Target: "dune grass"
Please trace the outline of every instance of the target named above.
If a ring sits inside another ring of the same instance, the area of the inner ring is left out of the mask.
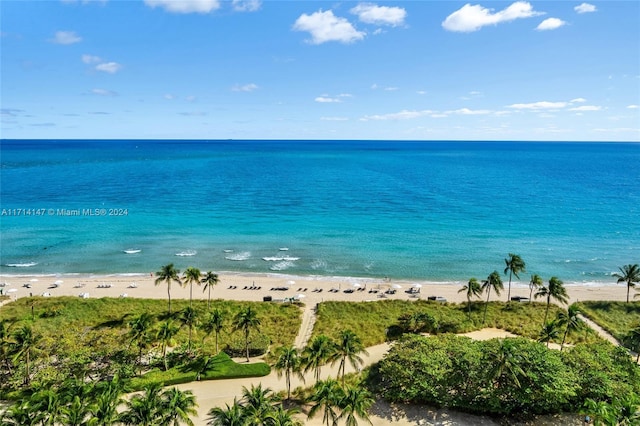
[[[437,319],[440,324],[458,333],[463,333],[490,327],[502,329],[527,338],[538,339],[544,319],[546,304],[537,302],[529,303],[518,303],[490,302],[487,308],[487,317],[484,325],[482,321],[485,306],[483,302],[472,302],[471,311],[471,322],[468,318],[467,303],[458,304],[427,301],[386,300],[366,303],[350,302],[324,302],[319,305],[313,335],[324,334],[336,339],[338,331],[349,329],[355,332],[362,340],[366,347],[385,342],[388,338],[387,330],[398,325],[398,320],[403,314],[427,313]],[[569,334],[567,343],[592,342],[598,339],[597,335],[589,329],[582,332]],[[552,304],[549,309],[549,319],[553,319],[562,309],[558,306]]]
[[[640,301],[636,301],[627,303],[623,302],[607,301],[584,301],[577,304],[581,312],[586,316],[598,324],[621,342],[630,330],[640,325]]]
[[[72,297],[47,298],[43,297],[22,298],[3,306],[0,319],[13,324],[12,328],[28,323],[33,326],[35,332],[44,336],[63,336],[66,330],[115,330],[126,334],[128,322],[135,317],[145,312],[151,314],[157,324],[167,319],[167,301],[159,299],[125,298],[121,299],[114,298],[84,299]],[[225,327],[218,343],[222,347],[231,339],[233,331],[232,321],[236,313],[241,309],[250,305],[255,309],[261,322],[260,333],[269,337],[272,344],[277,346],[293,343],[302,319],[300,309],[294,305],[273,303],[228,301],[224,300],[211,300],[211,310],[219,309],[225,317]],[[200,318],[204,318],[207,312],[207,301],[193,300],[193,306]],[[176,319],[180,311],[190,305],[188,300],[173,300],[172,311]],[[188,330],[184,326],[176,338],[178,344],[186,342]],[[205,340],[205,347],[209,352],[214,348],[213,335]],[[196,330],[193,340],[200,340],[205,336]]]

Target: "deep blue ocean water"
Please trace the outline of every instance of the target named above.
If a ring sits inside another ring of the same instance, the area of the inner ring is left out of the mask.
[[[615,281],[610,274],[627,263],[640,263],[640,144],[624,143],[429,142],[331,141],[26,141],[2,140],[0,144],[0,274],[149,273],[172,261],[180,270],[192,265],[204,270],[330,276],[374,277],[445,282],[484,278],[495,269],[502,271],[507,253],[517,253],[526,261],[528,273],[521,275],[521,281],[529,281],[529,273],[558,277],[568,283]],[[127,255],[129,248],[141,251]]]

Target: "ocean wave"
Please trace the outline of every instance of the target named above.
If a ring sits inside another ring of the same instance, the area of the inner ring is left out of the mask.
[[[225,259],[232,261],[245,261],[251,258],[251,252],[247,251],[244,252],[242,252],[227,256],[225,256]]]
[[[286,270],[294,266],[294,262],[290,261],[282,261],[276,263],[269,268],[270,270],[275,271],[281,271]]]
[[[315,260],[311,262],[310,267],[314,270],[326,270],[327,268],[327,262],[323,260]]]
[[[277,262],[286,261],[296,261],[300,259],[299,257],[285,256],[273,256],[271,257],[263,257],[262,259],[265,261],[273,261]]]
[[[194,256],[198,253],[197,252],[196,250],[185,250],[187,251],[182,251],[175,254],[176,256],[185,257],[189,257]]]
[[[37,262],[26,262],[24,263],[13,263],[5,264],[5,266],[10,267],[22,268],[25,267],[30,267],[34,266],[38,264]]]
[[[136,254],[141,252],[143,250],[139,249],[126,249],[122,251],[127,254]]]

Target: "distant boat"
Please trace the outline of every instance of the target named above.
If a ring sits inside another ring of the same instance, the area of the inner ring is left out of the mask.
[[[127,254],[134,254],[139,253],[143,250],[139,249],[127,249],[122,251]]]
[[[286,247],[282,247],[278,249],[281,251],[287,251],[290,249]]]
[[[188,250],[186,251],[182,251],[175,254],[176,256],[185,257],[195,256],[197,253],[197,251],[193,250]]]

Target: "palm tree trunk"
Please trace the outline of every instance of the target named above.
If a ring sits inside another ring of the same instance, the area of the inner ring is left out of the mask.
[[[470,322],[471,320],[471,304],[470,297],[466,297],[468,298],[468,316]]]
[[[192,307],[192,292],[193,284],[194,283],[190,282],[190,307]]]
[[[561,341],[561,346],[560,350],[562,351],[564,346],[569,329],[569,328],[568,324],[567,326],[564,333],[562,343]]]
[[[512,270],[510,269],[509,275],[509,279],[508,292],[507,303],[510,303],[510,294],[511,286],[512,274]]]
[[[170,289],[170,285],[169,283],[167,287],[168,299],[168,310],[169,316],[171,313],[171,302]]]
[[[249,354],[249,344],[248,337],[249,339],[249,334],[248,329],[245,333],[246,352],[247,363],[248,362],[250,361]]]
[[[290,386],[291,388],[290,378],[291,372],[289,368],[287,368],[286,373],[286,377],[287,395],[288,395],[287,398],[289,400],[291,399]]]
[[[210,303],[211,289],[211,285],[209,285],[208,292],[208,301],[207,308],[209,311],[210,307]]]
[[[626,303],[629,303],[629,297],[630,287],[631,289],[630,283],[627,283],[627,292]]]
[[[189,354],[191,352],[191,348],[192,332],[192,325],[190,322],[189,327],[188,344],[188,350]]]
[[[215,336],[215,340],[216,354],[220,353],[219,352],[218,347],[218,332],[217,330]]]
[[[546,324],[547,320],[550,303],[550,293],[547,297],[547,304],[545,312],[544,322],[543,323],[543,327]]]
[[[483,325],[485,324],[487,311],[489,299],[490,297],[490,293],[491,287],[489,287],[488,291],[487,300],[485,304],[485,307],[483,319]]]

